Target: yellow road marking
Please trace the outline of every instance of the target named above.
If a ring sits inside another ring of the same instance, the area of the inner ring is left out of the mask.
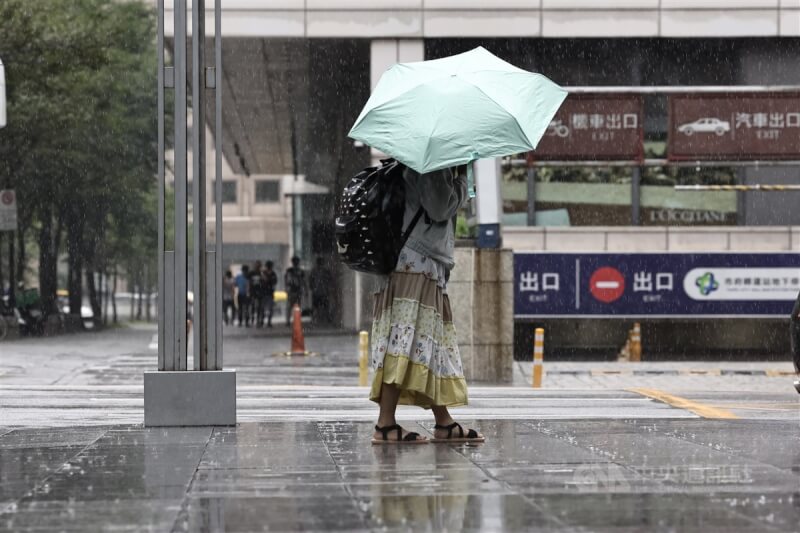
[[[766,376],[771,377],[777,377],[794,376],[796,372],[788,370],[779,370],[769,369],[765,371]]]
[[[684,409],[694,413],[704,418],[717,419],[738,419],[739,417],[729,411],[704,404],[684,398],[672,395],[659,390],[646,388],[636,388],[628,390],[630,391],[653,399],[677,408]]]
[[[717,376],[721,375],[721,369],[688,369],[686,370],[681,370],[679,373],[683,375],[710,375]]]
[[[629,376],[633,375],[632,370],[604,370],[592,369],[589,374],[592,376],[617,375],[624,375]]]
[[[800,408],[800,403],[795,402],[793,403],[782,403],[760,404],[717,404],[712,407],[723,408],[746,410],[784,411],[790,411]]]

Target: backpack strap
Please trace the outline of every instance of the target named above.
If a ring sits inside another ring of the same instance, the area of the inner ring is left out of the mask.
[[[414,216],[405,232],[402,234],[401,239],[402,239],[401,246],[404,246],[411,234],[414,228],[418,222],[421,217],[425,212],[423,207],[420,207]]]

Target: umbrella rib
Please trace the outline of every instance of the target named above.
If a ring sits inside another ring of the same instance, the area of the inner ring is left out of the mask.
[[[462,81],[471,85],[502,109],[514,120],[523,136],[530,146],[534,146],[527,134],[522,127],[514,113],[510,111],[504,106],[499,102],[498,102],[488,94],[478,85],[468,80],[464,79],[459,76]]]

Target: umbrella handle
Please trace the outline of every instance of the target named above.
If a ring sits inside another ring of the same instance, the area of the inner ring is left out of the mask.
[[[475,193],[474,166],[474,160],[467,163],[467,184],[468,194],[470,199],[475,198],[476,194]]]

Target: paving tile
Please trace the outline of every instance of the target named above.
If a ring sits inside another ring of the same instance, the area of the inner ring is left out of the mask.
[[[502,420],[500,421],[482,421],[479,429],[486,436],[487,442],[482,445],[453,447],[461,454],[470,461],[483,466],[498,465],[523,465],[554,463],[560,464],[567,463],[606,462],[605,458],[581,447],[566,443],[561,439],[544,434],[527,424],[513,420]]]
[[[584,526],[594,531],[757,531],[758,522],[710,501],[707,497],[652,493],[628,494],[577,493],[567,497],[555,494],[535,495],[528,497],[543,512],[571,528]]]
[[[64,466],[67,461],[81,451],[82,447],[32,447],[30,448],[6,448],[0,449],[0,500],[14,501],[22,497],[37,485],[42,480],[51,475]]]
[[[366,529],[363,516],[354,502],[341,487],[336,491],[327,487],[312,498],[254,497],[190,498],[176,524],[175,531],[217,531],[240,532],[279,531],[356,531]]]
[[[503,494],[470,494],[414,495],[401,496],[390,494],[385,496],[377,495],[359,498],[359,506],[366,511],[369,524],[376,529],[412,531],[515,531],[545,530],[559,527],[559,522],[541,511],[522,496]]]
[[[24,532],[28,531],[45,532],[70,532],[83,533],[97,531],[146,531],[159,532],[170,531],[181,508],[181,499],[171,500],[121,500],[114,500],[38,502],[33,500],[19,505],[12,511],[0,515],[0,531]]]
[[[238,447],[230,446],[209,446],[206,450],[199,467],[200,469],[253,468],[282,471],[288,470],[309,471],[307,472],[336,470],[334,461],[322,445],[312,445],[280,447],[272,445]]]
[[[101,428],[71,428],[67,429],[17,429],[0,436],[0,449],[27,448],[70,447],[88,445],[104,435],[108,430]]]
[[[172,445],[195,445],[202,446],[208,442],[214,428],[207,427],[152,428],[136,427],[118,428],[107,432],[103,437],[102,442],[106,445],[147,445],[151,446]]]
[[[293,471],[268,471],[260,469],[210,469],[208,470],[199,470],[195,475],[191,485],[190,496],[194,498],[271,497],[312,498],[331,490],[339,491],[344,483],[340,473],[334,470],[319,472]]]
[[[395,471],[382,469],[347,471],[343,473],[343,478],[351,494],[355,496],[369,496],[378,495],[382,497],[395,496],[412,496],[447,495],[460,494],[464,495],[475,494],[509,494],[514,493],[502,483],[495,480],[476,467],[452,467],[432,469],[428,467],[421,467],[416,471],[411,470]]]

